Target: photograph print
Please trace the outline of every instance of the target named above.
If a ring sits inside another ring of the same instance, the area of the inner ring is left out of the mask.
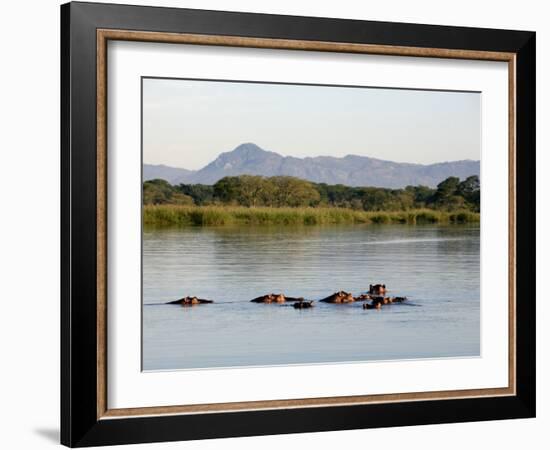
[[[480,357],[480,217],[481,99],[480,92],[401,89],[393,88],[142,77],[142,370],[147,371],[349,363],[396,360]]]

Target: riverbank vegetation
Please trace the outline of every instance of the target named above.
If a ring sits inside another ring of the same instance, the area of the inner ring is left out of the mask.
[[[429,223],[463,223],[479,221],[480,190],[478,176],[471,176],[462,181],[455,177],[450,177],[443,181],[434,189],[424,186],[409,186],[403,189],[391,189],[371,187],[354,187],[316,183],[287,176],[269,177],[243,175],[235,177],[225,177],[213,185],[185,184],[174,186],[163,180],[146,181],[143,186],[143,221],[145,225],[160,226],[175,226],[258,225],[268,225],[369,224],[399,223],[406,224]]]
[[[365,211],[332,207],[299,207],[295,208],[285,207],[258,207],[252,208],[240,206],[207,206],[162,204],[164,205],[145,205],[143,209],[143,223],[147,226],[211,226],[234,225],[322,225],[345,224],[426,224],[433,223],[452,224],[474,222],[479,222],[479,213],[463,210],[452,212],[427,209],[413,209],[406,211]]]

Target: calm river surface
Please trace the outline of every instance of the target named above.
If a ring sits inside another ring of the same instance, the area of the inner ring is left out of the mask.
[[[478,356],[480,352],[480,299],[479,226],[387,225],[352,225],[348,226],[256,227],[201,227],[145,229],[143,237],[143,370],[155,370],[322,363],[397,359]],[[362,301],[350,304],[326,304],[316,302],[314,308],[299,311],[288,305],[250,303],[250,299],[271,292],[317,300],[340,290],[350,291],[355,295],[368,290],[369,283],[385,283],[393,296],[408,296],[408,303],[384,306],[381,310],[362,310]],[[188,295],[215,300],[215,304],[186,307],[162,304]]]

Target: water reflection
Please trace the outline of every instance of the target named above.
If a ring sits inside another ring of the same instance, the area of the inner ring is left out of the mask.
[[[243,227],[156,229],[145,229],[143,245],[143,344],[144,366],[145,370],[348,361],[402,358],[479,355],[479,227],[457,226],[356,225],[329,227]],[[339,290],[363,293],[372,282],[384,282],[391,290],[391,295],[406,295],[412,299],[409,304],[391,306],[380,311],[362,311],[361,304],[343,305],[318,304],[310,310],[296,310],[290,306],[250,304],[249,300],[263,294],[273,292],[316,300]],[[216,304],[187,308],[158,304],[188,295],[215,300]]]

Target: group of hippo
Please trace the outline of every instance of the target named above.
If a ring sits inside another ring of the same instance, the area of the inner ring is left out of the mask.
[[[393,297],[387,296],[387,290],[385,284],[376,284],[374,285],[370,284],[368,293],[362,294],[357,297],[355,297],[350,293],[342,291],[335,293],[328,297],[321,300],[322,302],[335,303],[348,303],[358,301],[363,301],[370,300],[371,303],[363,303],[363,309],[381,309],[382,305],[394,303],[401,303],[407,300],[407,297]]]
[[[338,304],[350,303],[358,301],[365,301],[369,300],[372,302],[363,304],[363,309],[380,309],[384,305],[394,303],[400,303],[408,299],[405,297],[393,297],[387,296],[386,284],[370,284],[368,292],[355,297],[350,292],[340,291],[318,301],[322,302]],[[314,301],[308,301],[301,297],[289,297],[282,294],[275,294],[271,293],[252,299],[251,302],[256,303],[276,303],[280,304],[289,302],[293,302],[293,307],[297,309],[304,309],[314,307]],[[178,304],[184,306],[192,306],[200,304],[214,303],[212,300],[201,299],[196,297],[184,297],[184,298],[169,302],[167,304]]]

